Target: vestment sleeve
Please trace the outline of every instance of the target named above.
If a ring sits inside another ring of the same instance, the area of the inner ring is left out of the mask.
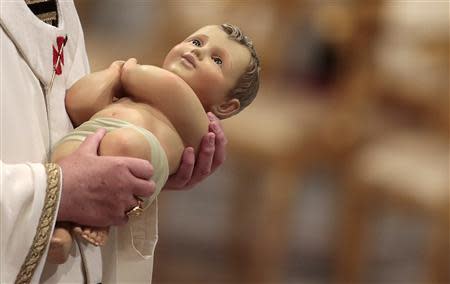
[[[59,167],[54,164],[25,163],[21,164],[7,164],[0,161],[0,187],[0,243],[1,247],[0,283],[19,283],[38,282],[39,278],[34,280],[33,275],[39,277],[44,266],[48,249],[48,245],[55,223],[60,197],[61,176]]]

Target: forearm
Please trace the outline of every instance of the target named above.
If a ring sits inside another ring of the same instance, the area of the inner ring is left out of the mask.
[[[97,72],[92,73],[82,78],[78,81],[68,90],[65,101],[67,111],[74,125],[77,126],[91,118],[95,113],[104,108],[113,102],[115,97],[121,97],[120,72],[121,66],[115,66],[113,62],[110,68]]]
[[[197,96],[185,81],[175,74],[161,68],[149,65],[138,65],[134,60],[130,60],[125,63],[122,72],[121,81],[125,93],[135,101],[148,104],[162,112],[172,124],[186,145],[194,147],[194,149],[197,153],[201,138],[208,132],[208,118]]]

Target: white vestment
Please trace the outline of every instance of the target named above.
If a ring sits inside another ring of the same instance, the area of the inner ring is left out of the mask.
[[[74,246],[67,262],[58,266],[45,264],[49,244],[37,245],[35,239],[36,234],[52,234],[56,218],[48,225],[49,231],[36,231],[42,226],[41,214],[46,203],[47,175],[43,165],[47,160],[49,149],[64,135],[73,129],[64,105],[65,92],[76,81],[89,72],[89,68],[81,26],[72,0],[58,0],[58,27],[54,27],[43,22],[34,15],[23,0],[0,0],[0,143],[0,283],[13,283],[20,272],[24,263],[33,266],[34,272],[28,282],[63,283],[102,283],[116,283],[150,283],[153,263],[153,252],[156,239],[151,249],[151,256],[144,260],[137,261],[134,255],[128,259],[118,259],[117,244],[113,242],[104,250],[103,259],[99,248],[83,243]],[[62,74],[53,75],[54,59],[58,59]],[[62,39],[67,39],[65,46],[61,46]],[[33,246],[33,254],[28,254]],[[55,214],[59,203],[57,199]],[[51,84],[51,91],[46,91]]]

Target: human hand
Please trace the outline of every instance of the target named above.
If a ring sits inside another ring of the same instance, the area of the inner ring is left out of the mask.
[[[208,111],[208,117],[210,121],[209,128],[209,132],[203,137],[197,161],[195,159],[194,149],[191,147],[187,147],[184,151],[181,164],[177,172],[169,177],[164,188],[167,189],[189,189],[210,175],[225,161],[226,155],[226,148],[227,140],[219,120],[215,115]]]
[[[87,137],[75,152],[57,162],[61,168],[63,177],[62,194],[57,219],[59,221],[68,221],[90,226],[100,226],[121,225],[127,222],[128,218],[124,213],[139,204],[135,196],[148,197],[155,191],[155,183],[149,180],[153,173],[152,165],[147,161],[134,158],[106,156],[99,156],[97,152],[100,142],[105,134],[105,130],[103,129]]]

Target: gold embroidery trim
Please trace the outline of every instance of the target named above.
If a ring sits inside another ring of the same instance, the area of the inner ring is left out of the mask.
[[[49,163],[45,165],[47,173],[47,187],[43,210],[42,211],[37,229],[31,247],[19,272],[14,283],[30,283],[30,282],[38,264],[43,255],[46,248],[49,242],[50,234],[52,230],[52,226],[56,217],[56,212],[57,202],[59,199],[60,192],[59,188],[60,182],[60,170],[59,166],[53,163]]]

